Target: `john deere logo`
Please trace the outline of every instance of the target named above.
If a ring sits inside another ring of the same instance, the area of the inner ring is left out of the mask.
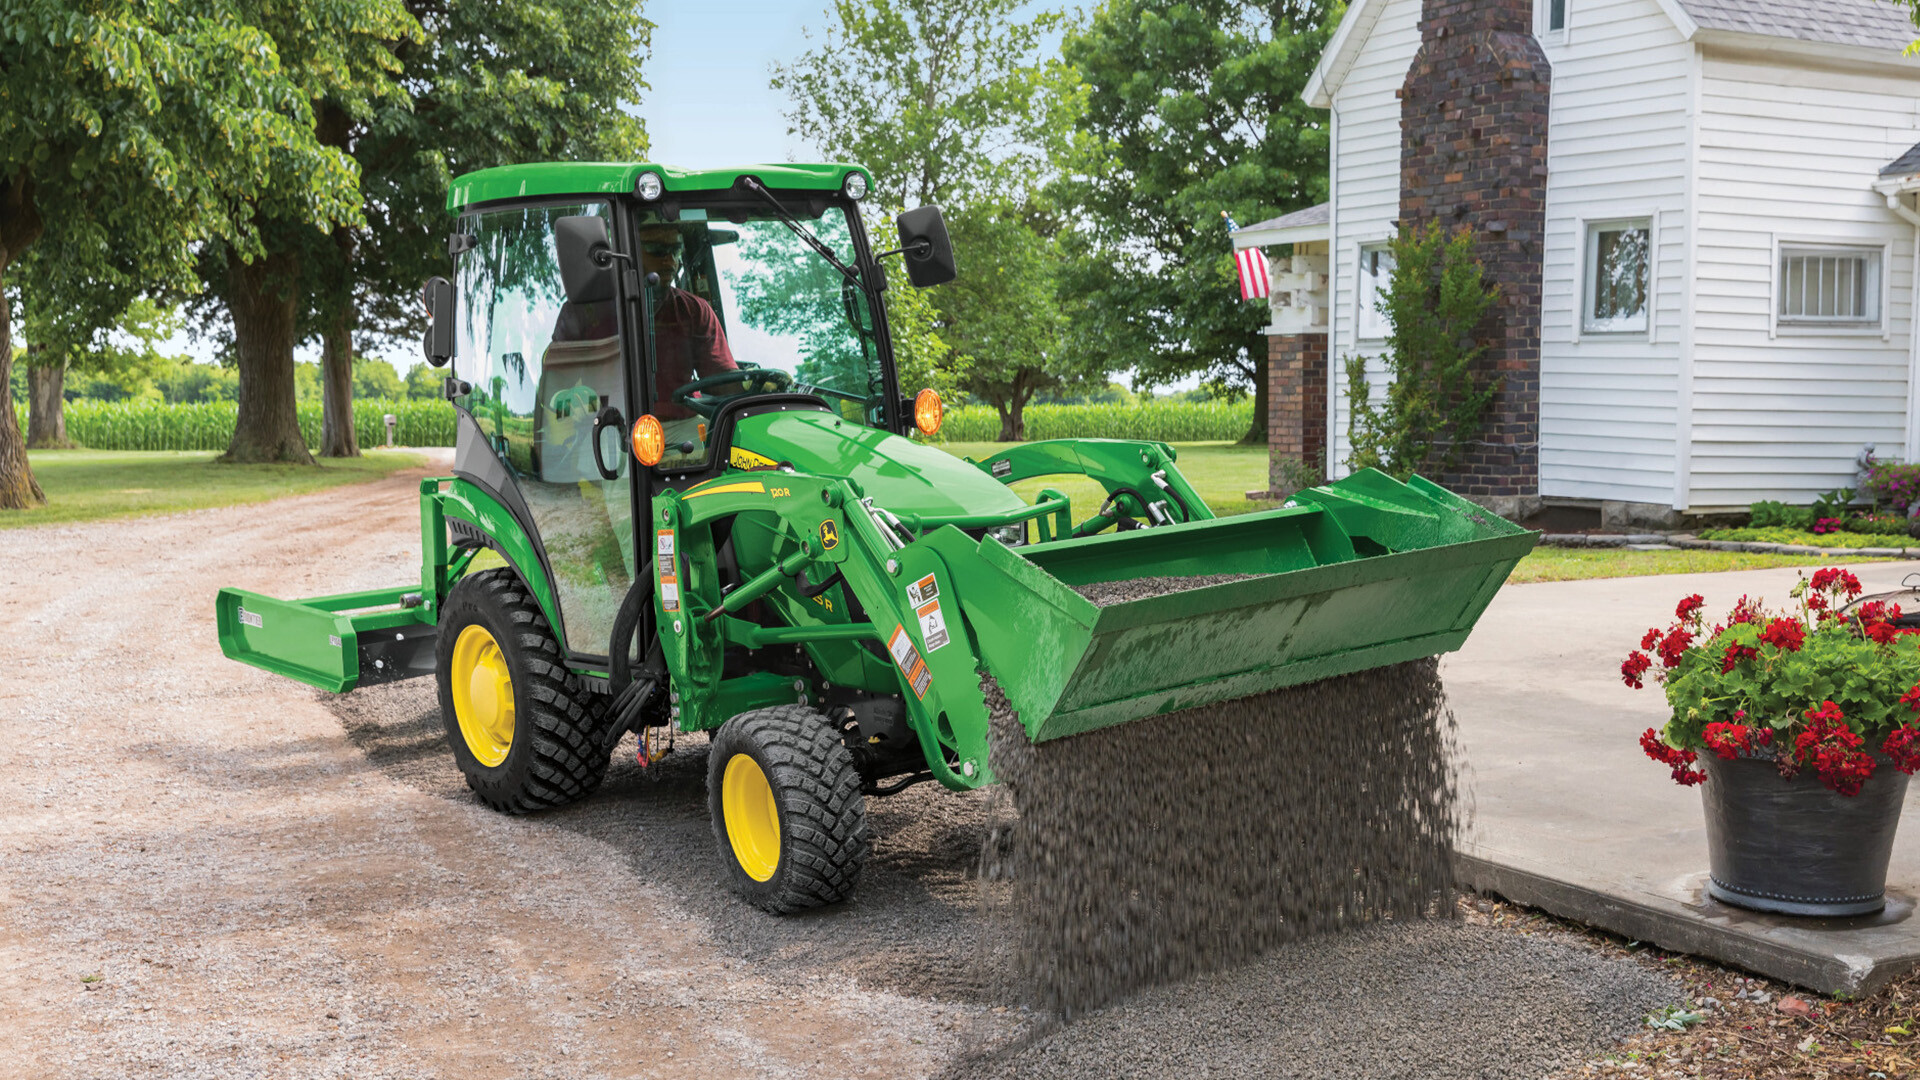
[[[826,520],[821,523],[819,533],[823,550],[831,550],[837,546],[839,538],[837,528],[832,520]]]

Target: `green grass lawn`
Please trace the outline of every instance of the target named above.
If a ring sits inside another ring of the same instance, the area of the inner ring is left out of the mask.
[[[1275,506],[1271,503],[1255,503],[1244,498],[1247,491],[1266,489],[1268,481],[1268,454],[1265,447],[1237,445],[1231,442],[1195,442],[1172,444],[1177,452],[1177,467],[1218,516],[1229,516]],[[1023,481],[1012,485],[1013,490],[1031,503],[1043,486],[1055,488],[1071,498],[1076,521],[1087,516],[1104,501],[1105,493],[1098,483],[1080,476],[1057,476]],[[990,442],[956,442],[937,445],[958,456],[983,461],[1010,444]]]
[[[1879,561],[1837,552],[1832,556],[1805,556],[1745,553],[1702,550],[1642,551],[1538,547],[1517,565],[1508,582],[1517,584],[1610,577],[1715,572],[1797,566],[1816,566]]]
[[[49,500],[44,506],[24,511],[0,511],[0,528],[165,513],[268,500],[381,478],[398,469],[417,466],[424,460],[415,454],[375,450],[358,459],[329,459],[315,467],[287,465],[216,465],[214,452],[137,452],[70,450],[30,451],[31,468]]]

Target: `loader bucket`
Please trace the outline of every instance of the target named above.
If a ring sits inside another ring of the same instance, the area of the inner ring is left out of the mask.
[[[978,548],[984,570],[958,596],[986,663],[1036,742],[1457,649],[1536,536],[1417,476],[1406,485],[1368,469],[1329,486],[1302,491],[1284,509],[1012,549],[987,540]],[[1252,578],[1097,606],[1073,587],[1129,579],[1247,573]]]

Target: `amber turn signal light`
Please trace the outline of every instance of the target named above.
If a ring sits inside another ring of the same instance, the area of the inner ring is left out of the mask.
[[[943,419],[943,404],[937,392],[930,388],[919,391],[914,400],[914,422],[919,431],[928,436],[932,436],[940,429]]]
[[[643,414],[634,424],[631,436],[632,451],[637,461],[648,467],[658,464],[664,455],[665,447],[664,431],[659,420],[651,414]]]

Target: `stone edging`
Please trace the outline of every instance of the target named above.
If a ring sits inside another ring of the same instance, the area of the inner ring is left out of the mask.
[[[1689,534],[1586,534],[1578,533],[1564,534],[1544,533],[1539,542],[1542,546],[1571,547],[1618,548],[1639,545],[1661,545],[1674,548],[1756,553],[1868,557],[1920,557],[1920,547],[1908,548],[1831,548],[1780,543],[1703,540]]]

